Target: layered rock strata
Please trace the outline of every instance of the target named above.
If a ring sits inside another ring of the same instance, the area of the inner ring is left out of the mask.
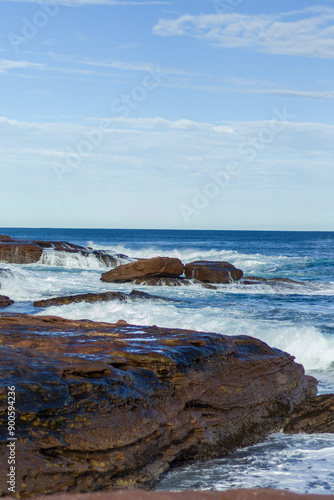
[[[182,275],[184,271],[184,267],[181,261],[177,258],[163,257],[156,257],[149,259],[140,259],[135,262],[118,266],[118,267],[102,274],[101,280],[105,282],[128,282],[138,278],[177,278]]]
[[[229,337],[221,335],[184,330],[130,325],[123,321],[113,325],[88,321],[72,321],[50,316],[0,315],[0,419],[1,423],[0,446],[0,470],[5,471],[8,466],[6,411],[8,387],[16,386],[16,491],[23,497],[60,492],[83,492],[107,489],[152,488],[172,462],[216,457],[256,442],[269,433],[281,429],[287,417],[297,405],[316,395],[316,379],[305,376],[302,366],[294,362],[293,357],[258,340],[247,336]],[[7,493],[6,474],[0,476],[0,496]]]
[[[283,429],[285,433],[293,434],[298,433],[334,433],[334,394],[325,394],[316,397],[299,405],[288,419]]]
[[[94,303],[97,302],[107,302],[115,300],[126,301],[149,300],[159,300],[171,302],[176,302],[175,300],[161,297],[136,290],[133,290],[128,294],[121,292],[112,292],[90,293],[68,296],[56,297],[49,299],[40,300],[33,303],[33,306],[38,308],[55,306],[59,306],[82,302]]]

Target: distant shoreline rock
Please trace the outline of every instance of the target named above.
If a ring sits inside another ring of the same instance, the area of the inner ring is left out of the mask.
[[[148,259],[140,259],[132,263],[121,265],[101,275],[101,281],[108,282],[128,282],[134,279],[141,278],[139,279],[150,278],[177,278],[182,275],[184,271],[184,267],[181,261],[177,258],[163,257],[156,257]]]
[[[14,239],[8,236],[0,235],[0,262],[3,262],[15,264],[27,264],[39,262],[43,254],[43,253],[51,251],[58,252],[64,252],[70,254],[76,254],[85,257],[95,256],[105,267],[116,266],[119,264],[119,259],[126,259],[128,257],[121,254],[111,255],[102,250],[96,250],[66,242],[51,241],[33,240]]]

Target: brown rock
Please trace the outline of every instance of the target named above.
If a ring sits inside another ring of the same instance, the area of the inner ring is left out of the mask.
[[[8,263],[21,264],[26,264],[38,262],[42,254],[42,249],[37,245],[33,243],[13,242],[0,242],[0,261]]]
[[[14,240],[9,236],[5,235],[4,235],[0,235],[0,242],[9,242]]]
[[[105,302],[115,300],[121,300],[121,301],[142,299],[147,300],[159,300],[170,301],[175,302],[171,299],[164,298],[157,296],[148,294],[140,291],[132,290],[131,294],[127,294],[122,292],[113,292],[91,293],[82,294],[67,296],[58,297],[36,301],[33,304],[34,307],[46,307],[67,305],[69,304],[83,302],[93,303],[98,302]]]
[[[84,494],[78,494],[54,495],[48,496],[48,500],[334,500],[334,495],[303,494],[299,494],[284,490],[262,489],[235,489],[226,491],[192,491],[186,490],[178,492],[164,491],[151,491],[135,490],[112,492],[104,492]]]
[[[334,433],[334,394],[324,394],[316,397],[306,402],[297,407],[287,421],[284,427],[284,432],[289,434],[302,433]]]
[[[101,280],[107,282],[125,282],[130,281],[136,278],[149,278],[153,277],[166,278],[177,278],[183,274],[184,267],[179,259],[166,257],[157,257],[149,259],[140,259],[135,262],[119,266],[101,275]]]
[[[111,255],[104,251],[88,249],[88,248],[66,242],[34,240],[30,241],[26,240],[14,239],[8,236],[0,236],[0,261],[10,263],[21,264],[34,263],[39,261],[44,251],[54,251],[80,255],[84,257],[94,256],[104,265],[107,267],[118,265],[120,259],[128,258],[123,255]]]
[[[205,282],[216,283],[229,283],[232,281],[236,281],[241,279],[243,275],[242,271],[236,268],[231,264],[227,262],[217,261],[195,261],[185,265],[185,274],[186,278],[190,279],[194,279]]]
[[[172,462],[216,457],[256,442],[269,433],[278,431],[295,406],[316,394],[316,380],[304,374],[303,367],[295,363],[290,355],[270,347],[259,340],[244,336],[233,337],[185,330],[130,325],[123,322],[113,325],[88,321],[72,321],[49,316],[0,315],[0,401],[6,401],[9,386],[15,386],[17,438],[16,445],[16,490],[23,498],[59,492],[73,493],[139,487],[153,487]],[[4,424],[0,428],[0,470],[7,470],[7,428]],[[6,474],[0,474],[0,496],[8,494]]]
[[[8,297],[3,295],[0,295],[0,308],[2,308],[10,306],[11,305],[15,302]]]
[[[243,279],[242,284],[256,284],[256,282],[263,282],[271,284],[279,283],[294,284],[301,285],[305,285],[305,282],[296,281],[288,278],[265,278],[250,276],[245,276]]]
[[[135,278],[130,281],[134,284],[140,285],[155,286],[182,286],[186,285],[186,286],[190,285],[190,281],[186,279],[182,278],[167,278],[152,277],[148,278]]]

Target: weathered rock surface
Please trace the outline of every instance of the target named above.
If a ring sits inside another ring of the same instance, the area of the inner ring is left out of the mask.
[[[254,443],[269,433],[281,429],[287,417],[297,405],[317,394],[315,378],[305,376],[303,367],[293,361],[293,357],[248,336],[231,337],[185,330],[130,325],[123,321],[113,325],[88,321],[72,321],[50,316],[29,316],[14,314],[0,317],[0,430],[0,470],[7,470],[7,443],[6,410],[8,386],[15,386],[16,404],[17,491],[24,497],[66,491],[81,492],[138,487],[151,488],[175,460],[202,459],[215,457]],[[0,496],[7,493],[6,475],[0,474]]]
[[[164,278],[154,277],[151,277],[147,278],[135,278],[130,281],[134,284],[140,285],[157,286],[182,286],[186,285],[186,286],[190,285],[190,281],[186,279],[181,277],[179,278]]]
[[[243,271],[236,268],[231,264],[227,262],[219,261],[197,261],[186,264],[185,269],[185,274],[186,278],[191,279],[195,279],[203,282],[216,283],[229,283],[232,281],[237,281],[241,279],[243,275]]]
[[[282,283],[294,285],[296,284],[299,285],[305,285],[305,282],[296,281],[288,278],[264,278],[252,276],[244,276],[242,282],[242,284],[255,284],[261,282],[272,284],[278,283]]]
[[[87,302],[91,303],[98,302],[106,302],[114,300],[126,301],[133,300],[159,300],[175,302],[174,300],[153,295],[147,294],[147,293],[135,290],[132,290],[130,294],[128,294],[121,292],[112,292],[90,293],[67,296],[58,297],[36,301],[33,304],[34,307],[41,307],[60,306],[74,303],[83,302]]]
[[[149,259],[140,259],[135,262],[119,266],[101,275],[101,280],[105,282],[127,282],[137,278],[150,278],[154,277],[161,278],[177,278],[183,274],[184,267],[181,261],[177,258],[163,257],[157,257]]]
[[[0,295],[0,308],[2,308],[10,306],[11,305],[15,302],[8,297],[3,295]]]
[[[104,251],[89,249],[85,247],[66,242],[47,241],[35,240],[30,241],[26,240],[14,239],[8,236],[1,235],[0,238],[0,261],[8,263],[23,264],[35,263],[39,261],[43,254],[43,251],[48,252],[52,251],[57,252],[64,252],[68,254],[77,254],[84,257],[95,256],[105,267],[118,265],[120,259],[127,258],[123,255],[111,255]]]
[[[256,489],[249,490],[245,489],[234,489],[226,491],[191,491],[187,490],[178,492],[162,491],[150,491],[137,490],[110,492],[105,492],[85,494],[70,494],[54,495],[48,496],[48,500],[330,500],[334,499],[334,495],[324,495],[312,494],[308,495],[294,493],[286,490]]]
[[[285,433],[293,434],[298,433],[334,433],[334,394],[324,394],[326,395],[321,395],[299,405],[288,419],[283,429]]]

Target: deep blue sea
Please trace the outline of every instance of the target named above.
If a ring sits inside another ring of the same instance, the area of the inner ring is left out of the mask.
[[[46,250],[39,263],[23,266],[0,263],[0,267],[11,269],[14,275],[0,277],[0,293],[9,296],[17,302],[5,311],[35,314],[50,314],[72,319],[86,319],[113,322],[123,319],[133,324],[183,328],[215,332],[227,335],[249,335],[258,338],[295,356],[296,361],[304,365],[306,372],[319,379],[319,393],[334,393],[334,232],[199,231],[149,230],[48,229],[22,229],[0,228],[0,233],[20,238],[65,241],[128,256],[132,259],[159,256],[179,257],[184,264],[196,260],[225,260],[243,270],[244,274],[266,278],[279,277],[290,278],[303,283],[260,283],[256,285],[231,284],[218,286],[217,290],[207,289],[196,283],[181,287],[153,287],[124,284],[108,284],[100,281],[101,272],[108,270],[94,257],[86,257]],[[297,492],[334,493],[334,434],[288,436],[278,433],[270,436],[261,443],[220,459],[192,463],[172,470],[163,479],[158,488],[167,490],[194,489],[213,489],[222,490],[238,487],[269,487],[287,489]],[[130,291],[134,288],[165,297],[179,299],[178,303],[159,302],[139,303],[116,302],[91,304],[82,303],[37,310],[31,305],[34,300],[62,295],[111,290]]]

